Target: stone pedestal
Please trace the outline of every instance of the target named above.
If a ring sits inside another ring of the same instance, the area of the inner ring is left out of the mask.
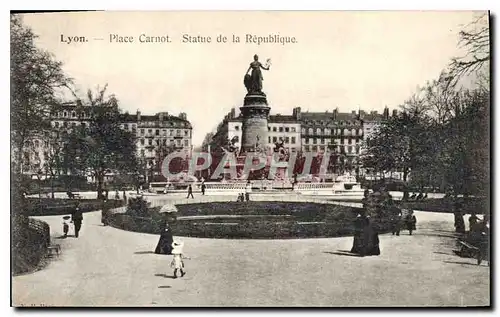
[[[240,155],[245,155],[245,153],[251,153],[256,152],[257,147],[261,147],[263,149],[268,143],[268,118],[270,110],[268,106],[265,94],[248,94],[244,100],[244,106],[240,108],[242,116],[242,134]]]

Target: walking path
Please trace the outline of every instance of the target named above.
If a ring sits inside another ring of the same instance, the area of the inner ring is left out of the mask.
[[[100,225],[100,212],[85,213],[80,238],[52,239],[62,246],[62,254],[41,271],[12,278],[13,305],[78,306],[430,306],[490,305],[490,269],[484,263],[477,267],[474,259],[459,258],[452,253],[454,242],[451,233],[453,229],[453,214],[417,212],[417,232],[411,237],[405,230],[401,236],[381,235],[381,255],[377,257],[358,257],[346,255],[352,244],[352,237],[319,239],[275,240],[240,240],[181,238],[185,243],[184,251],[191,259],[185,261],[187,272],[186,277],[174,279],[170,265],[172,256],[153,254],[159,236],[125,231]],[[53,237],[59,237],[62,233],[61,216],[37,217],[49,223]]]

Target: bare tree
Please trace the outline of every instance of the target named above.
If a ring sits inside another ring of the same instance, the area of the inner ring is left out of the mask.
[[[466,51],[464,56],[453,58],[450,64],[450,73],[453,78],[452,84],[454,85],[464,76],[473,73],[479,73],[483,70],[485,66],[489,66],[490,58],[490,38],[489,17],[489,13],[483,13],[476,18],[462,29],[459,34],[459,40],[458,45]]]

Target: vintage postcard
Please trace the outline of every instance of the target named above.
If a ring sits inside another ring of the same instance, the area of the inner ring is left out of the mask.
[[[456,307],[491,306],[490,229],[490,15],[484,11],[210,11],[102,12],[11,13],[11,219],[12,307]]]

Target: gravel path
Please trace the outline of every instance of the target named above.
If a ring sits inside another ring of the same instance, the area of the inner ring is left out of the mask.
[[[456,257],[451,251],[454,246],[452,214],[417,212],[418,230],[412,237],[405,231],[399,236],[381,235],[381,256],[364,258],[346,255],[352,244],[352,238],[277,240],[238,240],[183,238],[185,255],[192,259],[185,261],[187,272],[186,277],[174,279],[170,264],[172,256],[152,254],[159,236],[124,231],[100,225],[100,212],[85,213],[80,238],[53,239],[62,246],[62,254],[41,271],[12,278],[13,305],[76,306],[455,306],[482,306],[490,304],[490,269],[484,263],[477,267],[475,260]],[[38,217],[49,223],[55,238],[62,234],[61,216]]]

